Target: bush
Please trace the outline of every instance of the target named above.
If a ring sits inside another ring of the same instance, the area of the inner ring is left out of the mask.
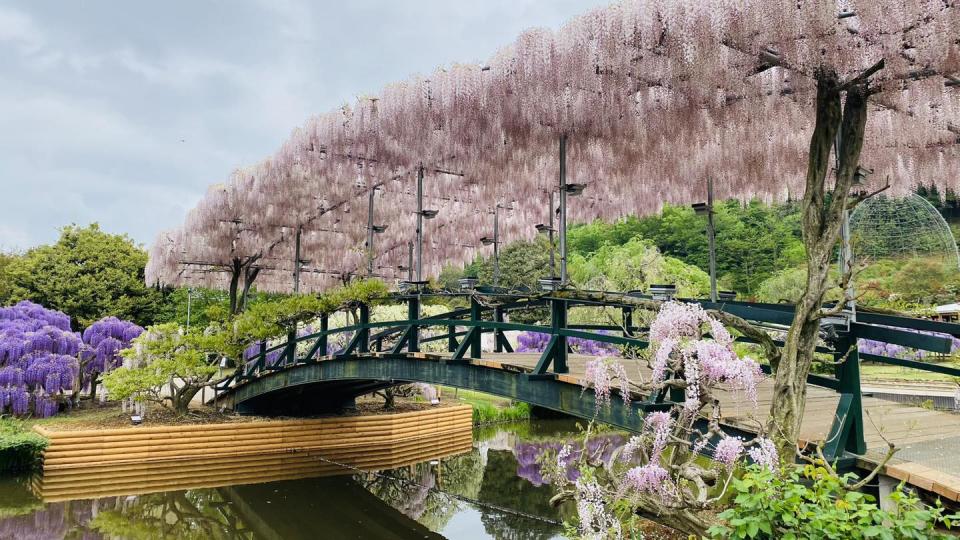
[[[42,452],[48,444],[47,440],[38,434],[29,430],[22,421],[11,418],[0,417],[0,473],[7,473],[33,470],[40,466],[42,458]]]
[[[939,502],[933,507],[926,506],[917,497],[903,491],[902,485],[890,496],[896,507],[891,511],[880,510],[872,496],[856,491],[847,490],[845,482],[851,481],[853,474],[838,479],[823,467],[808,465],[803,467],[789,467],[777,473],[755,466],[749,467],[740,479],[734,479],[731,492],[733,506],[719,515],[723,523],[710,528],[709,533],[713,538],[746,539],[751,538],[814,539],[866,539],[875,538],[883,540],[953,538],[936,530],[938,523],[948,527],[957,516],[945,516]]]

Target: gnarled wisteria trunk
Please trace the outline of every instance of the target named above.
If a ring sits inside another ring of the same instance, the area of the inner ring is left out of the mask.
[[[804,293],[797,304],[794,318],[786,337],[780,360],[775,372],[774,395],[771,403],[769,432],[777,444],[780,455],[786,457],[794,455],[806,400],[806,380],[812,364],[819,334],[822,304],[829,285],[828,278],[836,246],[841,234],[841,226],[858,164],[866,126],[868,90],[865,83],[853,86],[846,90],[845,104],[841,110],[841,94],[843,88],[836,74],[830,71],[821,71],[818,76],[816,124],[811,140],[802,214],[803,220],[803,238],[807,255],[807,281]],[[830,154],[836,140],[837,158],[836,183],[828,196],[827,176],[831,169]]]

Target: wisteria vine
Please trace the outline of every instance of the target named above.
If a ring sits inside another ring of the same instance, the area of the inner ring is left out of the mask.
[[[646,380],[630,381],[623,359],[599,357],[588,361],[582,383],[585,391],[593,391],[598,408],[609,406],[613,398],[629,402],[633,391],[656,392],[671,389],[684,391],[684,401],[667,410],[646,413],[642,431],[625,442],[613,464],[579,454],[572,460],[572,448],[559,449],[546,476],[566,496],[577,501],[580,532],[584,537],[618,537],[622,535],[623,509],[629,509],[628,514],[658,515],[688,531],[706,530],[710,508],[721,500],[727,484],[738,466],[750,463],[773,470],[779,468],[779,458],[773,442],[762,434],[750,441],[726,434],[720,427],[720,405],[713,393],[719,388],[732,389],[755,401],[763,375],[758,362],[750,357],[739,357],[733,348],[734,339],[726,327],[697,305],[680,302],[666,302],[660,309],[649,330],[650,343],[649,358],[652,375]],[[713,457],[712,465],[705,465],[697,457],[703,453]],[[581,473],[570,475],[571,462],[575,462]]]

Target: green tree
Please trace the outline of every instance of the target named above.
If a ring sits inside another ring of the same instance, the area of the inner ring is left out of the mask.
[[[112,315],[144,325],[153,323],[158,313],[163,310],[163,294],[158,290],[144,284],[144,270],[147,260],[147,253],[126,235],[113,235],[105,232],[95,223],[85,227],[70,225],[62,228],[60,238],[55,244],[39,246],[14,259],[8,264],[6,281],[10,289],[9,301],[28,299],[52,309],[63,311],[72,317],[81,329],[106,316]]]
[[[549,244],[546,238],[539,237],[532,241],[518,241],[502,246],[499,253],[499,286],[509,289],[527,288],[531,290],[539,290],[538,279],[550,276]],[[464,269],[463,275],[471,275],[478,277],[480,285],[493,285],[494,265],[492,256],[488,257],[479,257]],[[444,276],[448,281],[454,277],[448,274]],[[559,256],[555,261],[559,268]]]
[[[760,283],[781,269],[799,264],[805,257],[800,235],[800,218],[797,205],[793,203],[771,206],[755,200],[744,205],[735,199],[715,204],[715,217],[717,252],[717,272],[722,285],[742,293],[753,294]],[[630,218],[614,224],[597,223],[573,229],[571,246],[587,254],[603,245],[617,245],[626,242],[625,234],[630,233],[651,240],[661,252],[705,270],[709,265],[709,253],[705,230],[706,220],[687,206],[665,206],[661,214],[638,219]]]
[[[16,260],[18,256],[11,253],[0,253],[0,305],[6,305],[10,303],[12,292],[12,285],[10,281],[9,272],[10,265]]]
[[[194,329],[186,331],[171,323],[153,326],[133,341],[132,347],[121,352],[129,365],[112,371],[104,375],[104,383],[112,399],[132,398],[169,405],[177,414],[185,414],[192,399],[218,370],[215,360],[220,357],[217,351],[222,348],[223,335]],[[163,389],[169,390],[165,395]]]
[[[703,271],[678,259],[662,255],[650,241],[636,237],[621,245],[605,244],[589,256],[574,254],[570,263],[570,276],[572,281],[583,288],[616,291],[645,290],[652,284],[667,283],[676,285],[680,296],[692,297],[703,296],[709,292],[709,276]]]

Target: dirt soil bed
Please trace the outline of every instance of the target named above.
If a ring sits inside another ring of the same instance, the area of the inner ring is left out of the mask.
[[[119,403],[108,402],[104,404],[84,403],[82,408],[69,412],[65,412],[51,418],[30,420],[26,421],[27,426],[39,425],[46,429],[54,431],[66,431],[131,427],[130,413],[122,411]],[[208,424],[215,423],[239,423],[289,419],[289,417],[267,417],[235,414],[231,412],[220,412],[206,408],[191,409],[187,415],[178,415],[171,410],[153,405],[148,411],[141,425],[150,426]],[[363,397],[356,400],[356,410],[347,410],[340,414],[332,414],[324,416],[350,416],[388,414],[414,411],[437,407],[457,405],[455,400],[443,402],[439,405],[432,405],[426,402],[407,398],[396,398],[395,407],[389,410],[383,409],[383,400],[379,398]]]

